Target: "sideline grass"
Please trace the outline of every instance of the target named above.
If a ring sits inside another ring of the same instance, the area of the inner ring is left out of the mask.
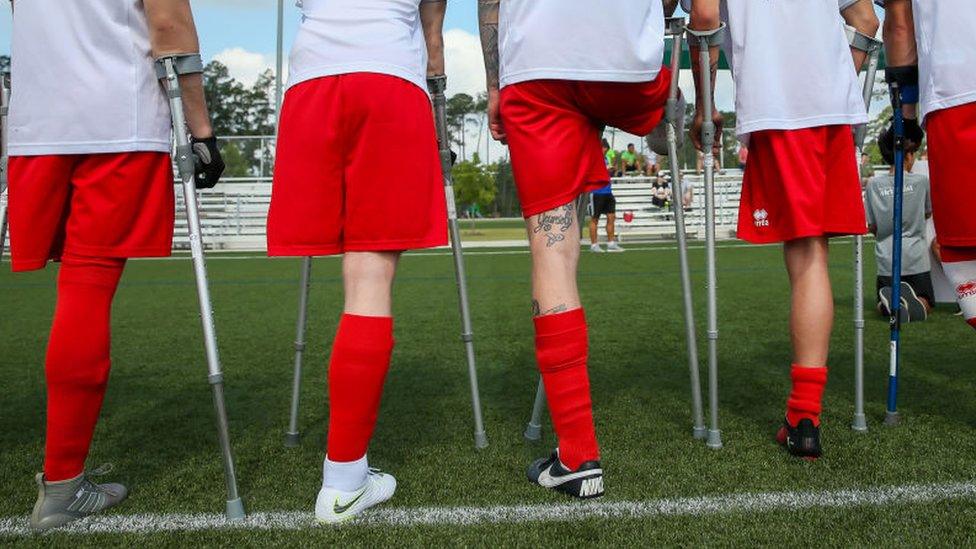
[[[973,481],[976,444],[976,379],[972,370],[976,342],[966,325],[942,309],[924,324],[908,326],[903,334],[904,366],[901,398],[904,426],[882,429],[888,324],[870,315],[867,328],[867,407],[871,431],[860,436],[848,429],[853,405],[850,245],[837,241],[832,257],[837,313],[825,414],[825,458],[813,464],[788,459],[772,440],[788,388],[787,282],[776,247],[722,249],[719,253],[721,390],[724,449],[715,453],[691,438],[676,253],[668,250],[582,256],[580,284],[591,327],[591,370],[597,426],[607,470],[608,501],[629,501],[767,491],[832,490],[890,485]],[[520,434],[530,410],[536,380],[529,313],[528,255],[472,255],[468,261],[485,419],[491,446],[480,453],[472,448],[471,420],[450,255],[404,257],[395,304],[397,345],[370,460],[397,475],[400,488],[390,507],[566,503],[565,499],[532,487],[523,480],[524,465],[554,443],[549,435],[542,446],[524,445]],[[90,463],[114,462],[114,478],[132,486],[132,496],[118,513],[201,513],[221,510],[223,491],[189,261],[131,262],[114,308],[113,374]],[[326,413],[325,362],[342,302],[338,260],[320,260],[315,265],[301,425],[305,437],[299,449],[286,450],[280,444],[286,426],[299,261],[254,259],[210,262],[219,340],[226,372],[228,405],[243,497],[250,511],[309,511],[320,480]],[[201,532],[152,535],[44,536],[19,542],[63,545],[195,544],[233,546],[248,544],[465,544],[469,545],[767,543],[818,541],[823,544],[971,544],[976,502],[955,501],[858,508],[566,523],[461,527],[360,527],[284,532]],[[32,476],[41,464],[43,425],[43,356],[53,304],[56,268],[33,274],[0,273],[0,371],[6,390],[0,405],[0,518],[27,514],[35,497]],[[703,252],[692,250],[699,328],[704,320]]]

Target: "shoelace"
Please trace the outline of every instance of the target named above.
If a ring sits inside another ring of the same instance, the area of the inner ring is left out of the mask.
[[[85,471],[85,480],[83,487],[88,490],[106,494],[113,496],[118,496],[119,494],[112,490],[106,485],[99,484],[91,480],[91,478],[103,476],[113,471],[115,466],[110,462],[106,462],[88,471]]]

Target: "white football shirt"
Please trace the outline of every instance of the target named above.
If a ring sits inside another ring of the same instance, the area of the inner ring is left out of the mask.
[[[141,0],[27,0],[16,2],[13,19],[9,153],[19,156],[104,153],[138,151],[170,152],[171,134],[170,110],[164,93],[155,75],[146,19]]]
[[[499,26],[500,84],[504,86],[529,80],[550,79],[585,81],[642,82],[654,80],[660,71],[664,52],[664,19],[662,3],[658,0],[503,0],[500,5]]]
[[[867,123],[867,116],[860,83],[855,72],[843,22],[839,15],[837,0],[776,0],[760,2],[753,0],[727,0],[729,29],[732,41],[733,75],[736,87],[737,134],[744,140],[753,132],[765,130],[786,130],[844,124],[853,125]]]
[[[913,0],[913,10],[919,59],[920,81],[920,103],[922,119],[932,112],[965,104],[976,102],[976,4],[971,0]]]
[[[420,0],[298,0],[302,13],[301,23],[290,56],[288,87],[314,78],[359,72],[367,72],[391,75],[412,82],[426,91],[427,51],[419,13]]]

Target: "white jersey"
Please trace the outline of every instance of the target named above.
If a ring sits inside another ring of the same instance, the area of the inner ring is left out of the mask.
[[[645,82],[654,80],[660,71],[664,52],[664,19],[662,3],[658,0],[503,0],[500,5],[499,26],[500,84],[504,86],[530,80],[551,79],[584,81]]]
[[[853,125],[867,123],[867,116],[861,86],[855,71],[843,21],[839,15],[837,0],[776,0],[772,2],[757,2],[753,0],[726,0],[732,45],[733,74],[736,86],[737,134],[745,141],[750,133],[765,130],[788,130],[840,124]]]
[[[922,119],[932,112],[970,103],[976,102],[976,8],[972,0],[913,0],[913,11],[919,60],[919,78],[921,115]]]
[[[301,23],[290,56],[288,87],[314,78],[359,72],[387,74],[407,80],[426,90],[427,50],[419,13],[420,0],[298,0],[302,13]]]
[[[9,154],[20,156],[150,151],[169,152],[171,147],[171,124],[168,102],[154,71],[146,18],[141,0],[29,0],[17,2],[13,18]]]

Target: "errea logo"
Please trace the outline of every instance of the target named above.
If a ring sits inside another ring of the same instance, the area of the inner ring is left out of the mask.
[[[971,280],[961,284],[957,286],[956,291],[959,299],[970,297],[976,295],[976,280]]]
[[[754,223],[756,227],[767,227],[771,224],[768,219],[769,215],[765,209],[756,209],[753,213]]]

